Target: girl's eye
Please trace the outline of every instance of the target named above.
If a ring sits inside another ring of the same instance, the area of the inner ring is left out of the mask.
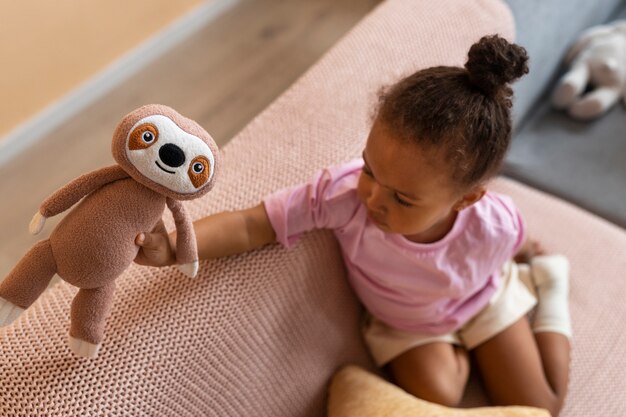
[[[371,177],[372,175],[371,171],[367,168],[364,166],[362,169],[363,173],[366,174],[366,175]]]
[[[403,200],[395,193],[394,194],[394,199],[400,204],[407,207],[412,206],[412,204]]]

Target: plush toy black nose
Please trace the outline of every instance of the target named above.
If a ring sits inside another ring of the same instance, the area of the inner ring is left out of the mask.
[[[170,143],[169,143],[162,146],[159,150],[159,156],[162,161],[167,165],[175,168],[180,166],[184,164],[185,160],[185,155],[182,149],[175,145]]]

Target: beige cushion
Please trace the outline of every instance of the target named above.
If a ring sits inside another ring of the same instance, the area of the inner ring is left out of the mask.
[[[349,366],[339,371],[334,377],[330,387],[328,410],[328,417],[550,417],[549,411],[537,408],[513,406],[507,407],[488,407],[464,409],[446,407],[421,400],[407,393],[398,387],[363,369],[355,366]]]

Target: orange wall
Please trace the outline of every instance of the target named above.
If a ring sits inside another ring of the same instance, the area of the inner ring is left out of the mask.
[[[201,4],[202,0],[0,0],[0,138],[7,133],[102,70],[109,64],[175,20]]]

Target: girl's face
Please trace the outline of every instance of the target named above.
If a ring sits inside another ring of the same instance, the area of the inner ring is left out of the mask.
[[[479,200],[485,192],[484,187],[476,187],[469,192],[461,193],[453,186],[447,166],[442,156],[417,144],[407,142],[395,137],[392,131],[378,118],[371,129],[363,155],[365,164],[359,179],[357,190],[358,196],[367,209],[370,219],[384,232],[403,234],[409,240],[421,243],[430,243],[441,239],[449,232],[456,218],[457,212]]]

